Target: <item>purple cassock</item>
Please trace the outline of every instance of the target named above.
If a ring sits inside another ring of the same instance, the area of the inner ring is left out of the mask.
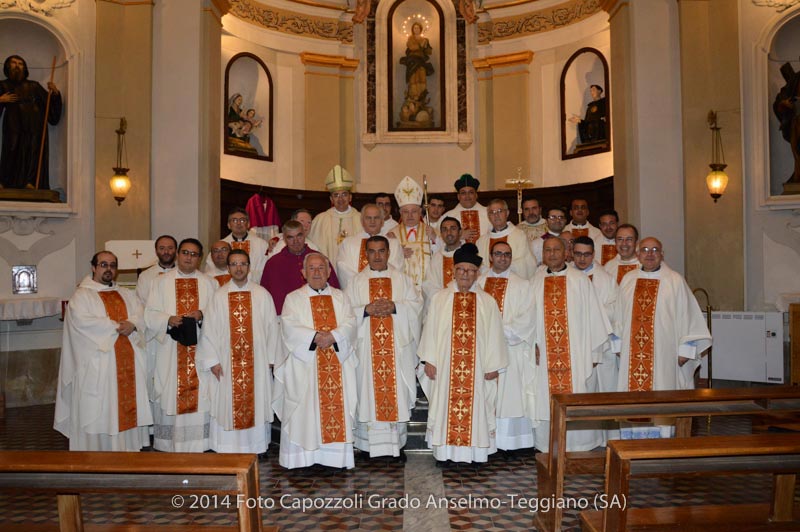
[[[269,259],[265,265],[260,284],[269,291],[273,299],[277,314],[281,315],[285,298],[289,293],[307,284],[302,274],[304,256],[316,252],[305,245],[301,255],[293,255],[286,246],[278,253]],[[337,276],[332,266],[329,281],[331,287],[340,288]]]

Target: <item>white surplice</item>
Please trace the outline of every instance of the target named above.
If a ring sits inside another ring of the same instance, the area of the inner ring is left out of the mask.
[[[588,221],[582,225],[577,225],[571,221],[571,222],[566,225],[563,231],[567,231],[572,232],[576,230],[588,230],[588,237],[592,239],[593,241],[599,238],[602,238],[602,233],[599,228],[595,227]]]
[[[426,308],[435,293],[444,288],[444,275],[443,271],[444,257],[453,258],[455,252],[458,248],[448,251],[443,248],[434,253],[431,259],[430,266],[426,272],[425,279],[422,285],[422,289],[426,304]]]
[[[531,242],[535,239],[539,237],[547,231],[547,226],[544,218],[540,218],[538,222],[531,224],[524,220],[517,225],[517,227],[525,232],[528,238],[528,241]]]
[[[369,452],[371,457],[380,456],[399,456],[399,451],[405,444],[407,428],[416,399],[416,387],[415,368],[417,364],[416,352],[421,331],[422,298],[409,277],[400,271],[389,268],[383,271],[374,271],[368,267],[354,277],[345,294],[352,307],[358,327],[356,350],[358,358],[358,397],[356,447]],[[396,312],[392,315],[395,359],[395,387],[397,399],[397,422],[378,422],[376,417],[372,344],[371,319],[364,314],[366,305],[370,303],[369,281],[374,278],[391,278],[392,292],[391,300],[395,303]]]
[[[637,333],[631,329],[635,290],[638,279],[658,279],[659,283],[655,314],[654,335],[653,390],[694,389],[694,373],[700,364],[700,357],[711,345],[711,335],[697,302],[683,277],[662,262],[658,271],[646,273],[640,268],[626,274],[619,287],[613,322],[615,336],[619,339],[614,343],[620,352],[618,386],[617,391],[628,391],[631,336]],[[678,366],[678,356],[690,358],[682,367]]]
[[[260,282],[264,267],[266,263],[269,246],[267,241],[255,235],[248,231],[244,239],[239,242],[249,242],[250,250],[248,254],[250,259],[250,270],[249,279],[253,281],[257,284]],[[230,244],[233,250],[235,240],[232,233],[222,239]],[[209,252],[206,259],[206,264],[213,266],[213,261]]]
[[[351,280],[359,271],[358,269],[362,244],[370,235],[363,231],[361,233],[345,238],[339,246],[335,264],[337,277],[343,291],[347,288]],[[402,249],[398,240],[391,238],[386,238],[389,242],[389,258],[388,262],[390,267],[402,272],[403,270],[404,257]]]
[[[526,280],[532,279],[537,269],[537,262],[531,251],[528,238],[525,232],[508,222],[506,228],[495,232],[493,229],[479,238],[476,244],[478,248],[480,257],[484,258],[482,273],[485,274],[489,269],[490,243],[492,239],[499,239],[503,237],[507,237],[506,241],[510,246],[512,250],[512,262],[510,268],[513,273]]]
[[[218,287],[217,281],[198,270],[186,276],[176,268],[160,277],[151,289],[145,311],[145,318],[148,336],[153,337],[156,343],[156,368],[154,378],[154,449],[173,452],[202,452],[208,449],[209,406],[208,391],[202,380],[199,385],[198,402],[198,409],[197,413],[177,414],[177,342],[168,335],[168,321],[170,316],[176,315],[177,309],[175,287],[175,279],[197,278],[199,302],[198,308],[203,312]],[[198,328],[198,341],[202,335],[202,328]]]
[[[505,450],[512,450],[533,447],[534,443],[532,427],[530,420],[535,409],[535,395],[525,392],[532,389],[535,372],[534,344],[535,338],[535,323],[533,317],[534,310],[532,284],[509,270],[498,274],[490,269],[486,274],[482,275],[478,282],[481,287],[485,287],[487,278],[504,278],[509,280],[505,291],[502,315],[504,336],[508,348],[509,366],[499,374],[497,402],[497,448]]]
[[[175,269],[175,265],[170,268],[163,268],[158,263],[145,270],[137,277],[136,293],[143,309],[147,303],[150,292],[156,281],[159,277]],[[154,377],[156,362],[157,343],[152,335],[150,335],[145,329],[141,329],[146,341],[146,360],[147,370],[146,381],[149,400],[154,402]]]
[[[270,425],[273,420],[272,399],[272,377],[270,365],[274,364],[281,345],[280,330],[274,304],[271,296],[263,287],[249,280],[242,288],[232,281],[219,288],[208,306],[204,316],[202,337],[198,345],[196,358],[198,371],[201,377],[208,380],[211,404],[210,415],[211,419],[210,448],[216,452],[237,453],[264,453],[270,442]],[[233,376],[231,353],[231,325],[229,294],[249,293],[251,301],[253,380],[246,385],[253,392],[253,403],[250,407],[254,413],[254,426],[235,431],[233,415]],[[221,364],[222,376],[218,381],[209,370],[217,364]]]
[[[421,361],[429,363],[436,367],[436,377],[432,380],[425,375],[421,365],[417,373],[422,387],[429,401],[426,439],[437,460],[451,460],[459,462],[484,462],[497,450],[495,441],[497,380],[485,380],[484,375],[508,366],[508,356],[503,329],[502,318],[494,299],[480,288],[477,283],[469,289],[476,294],[476,329],[475,333],[476,349],[473,386],[472,425],[470,447],[447,445],[448,411],[448,401],[450,385],[451,341],[454,297],[457,290],[456,283],[451,283],[447,288],[436,293],[431,300],[428,316],[424,324],[418,355]]]
[[[356,325],[352,309],[343,292],[328,285],[319,292],[305,285],[287,295],[281,316],[282,336],[286,358],[275,366],[275,381],[273,409],[281,421],[281,437],[279,463],[288,468],[306,467],[317,463],[333,467],[354,467],[353,446],[353,431],[357,401],[356,366],[358,362],[354,350],[356,335]],[[310,298],[317,295],[331,295],[336,318],[337,328],[331,331],[336,341],[336,353],[341,365],[345,424],[345,442],[322,444],[316,358],[316,347],[312,346],[315,330]]]
[[[571,266],[567,266],[559,272],[539,271],[533,281],[536,328],[536,343],[540,349],[539,363],[536,367],[536,377],[534,387],[536,398],[533,422],[537,449],[546,453],[549,445],[550,411],[550,391],[549,387],[547,331],[545,325],[544,287],[547,277],[566,277],[567,307],[567,323],[569,340],[572,393],[584,393],[598,391],[592,387],[593,364],[602,361],[602,352],[608,347],[611,327],[591,282],[582,272]],[[603,444],[602,430],[592,429],[569,430],[567,436],[567,451],[587,451]]]
[[[136,451],[149,444],[148,426],[153,422],[145,383],[146,373],[143,309],[133,291],[96,282],[87,276],[70,299],[65,317],[56,401],[54,428],[69,438],[69,450],[120,451]],[[116,291],[123,298],[128,314],[127,320],[135,325],[136,330],[128,336],[134,352],[137,427],[119,432],[117,371],[116,356],[114,347],[117,340],[119,323],[110,319],[98,292]]]
[[[611,324],[617,294],[617,286],[615,281],[607,271],[597,263],[593,263],[588,269],[583,271],[590,279],[607,318]],[[619,362],[617,354],[612,349],[610,343],[603,352],[600,363],[595,368],[595,374],[597,378],[597,392],[609,392],[616,391]]]
[[[622,259],[618,253],[616,256],[607,263],[603,267],[609,274],[616,283],[618,275],[618,270],[621,265],[636,265],[638,269],[640,265],[637,257],[634,254],[633,258],[626,260]]]
[[[332,207],[314,217],[308,237],[319,247],[319,251],[327,257],[332,265],[336,265],[338,246],[345,237],[360,234],[362,230],[359,210],[349,205],[347,211],[341,212]]]

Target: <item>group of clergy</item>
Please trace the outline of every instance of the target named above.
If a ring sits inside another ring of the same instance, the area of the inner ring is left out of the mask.
[[[401,221],[391,219],[391,199],[384,193],[358,211],[350,205],[353,180],[348,172],[337,165],[325,179],[333,207],[313,218],[307,210],[296,211],[269,243],[251,233],[246,211],[236,208],[228,217],[229,236],[213,244],[202,271],[203,246],[198,240],[162,236],[154,242],[158,262],[140,275],[135,293],[116,286],[117,258],[104,250],[92,257],[91,270],[70,301],[66,315],[54,427],[70,438],[70,450],[138,450],[151,444],[160,451],[266,453],[275,414],[281,422],[279,463],[288,469],[313,465],[353,468],[355,448],[375,456],[403,457],[408,422],[417,400],[417,380],[429,402],[426,440],[438,462],[485,462],[492,453],[529,448],[548,450],[550,394],[692,388],[701,355],[712,344],[709,330],[685,280],[665,264],[662,244],[651,236],[640,241],[636,226],[620,223],[616,211],[601,213],[599,228],[589,224],[586,200],[573,199],[569,210],[551,207],[544,217],[535,198],[523,201],[524,221],[514,226],[505,200],[478,204],[479,181],[467,173],[454,182],[460,204],[445,214],[442,199],[431,197],[423,218],[423,189],[410,176],[402,179],[395,191]],[[610,433],[592,427],[568,432],[568,450],[588,450],[604,444]]]

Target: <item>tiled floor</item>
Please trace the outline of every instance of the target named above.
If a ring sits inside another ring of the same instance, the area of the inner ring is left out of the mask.
[[[260,463],[262,505],[264,525],[277,525],[281,531],[356,530],[492,530],[512,531],[533,529],[533,513],[529,507],[536,494],[536,476],[533,454],[507,461],[498,457],[482,467],[463,466],[444,470],[436,469],[431,455],[410,455],[407,464],[358,458],[354,470],[339,472],[325,470],[287,471],[278,466],[274,447],[268,458]],[[173,508],[170,496],[151,497],[87,495],[82,497],[84,519],[90,523],[190,524],[234,525],[236,521],[235,505],[225,508],[227,502],[201,499],[186,500],[182,509]],[[634,506],[668,506],[746,501],[763,502],[768,500],[772,484],[769,476],[727,476],[722,490],[718,478],[709,481],[699,478],[681,480],[657,479],[636,482],[633,486],[634,500],[628,501]],[[5,419],[0,420],[0,449],[66,450],[67,441],[52,429],[53,406],[39,406],[7,410]],[[27,495],[21,494],[0,495],[0,531],[6,523],[57,522],[55,499],[50,495]],[[566,493],[577,501],[590,500],[602,491],[602,478],[589,476],[568,477]],[[714,418],[711,427],[714,434],[750,432],[750,421],[744,418]],[[566,530],[578,530],[578,510],[567,509]],[[302,508],[303,503],[339,505],[339,508]],[[707,433],[705,419],[695,425],[695,433]],[[462,497],[468,508],[458,508]],[[405,504],[420,507],[403,510]]]

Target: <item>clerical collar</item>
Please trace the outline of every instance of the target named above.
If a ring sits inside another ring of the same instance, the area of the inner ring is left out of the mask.
[[[174,261],[171,265],[166,266],[162,265],[159,261],[158,265],[161,269],[165,270],[169,270],[175,268],[176,265]]]
[[[499,278],[508,278],[510,275],[510,267],[502,272],[498,273],[496,272],[492,269],[489,270],[489,275],[490,277]]]
[[[645,273],[656,273],[660,271],[662,265],[659,265],[656,269],[649,271],[644,270],[643,264],[641,267],[640,265],[640,270]]]
[[[334,209],[335,213],[340,214],[346,214],[350,212],[352,206],[348,205],[347,209],[343,211],[340,211],[334,207]]]
[[[588,274],[588,273],[592,271],[594,267],[594,262],[592,262],[586,269],[582,270],[583,272]]]
[[[574,227],[580,228],[585,227],[588,223],[589,222],[585,222],[582,224],[575,223],[574,221],[571,221],[571,225]]]
[[[505,231],[509,228],[509,222],[507,222],[505,227],[501,229],[497,230],[496,231],[493,227],[490,232],[495,233],[499,233]]]
[[[327,282],[326,284],[323,288],[319,289],[316,289],[308,285],[309,289],[310,289],[318,294],[322,294],[327,288],[328,286]]]
[[[231,236],[234,242],[242,242],[246,240],[247,240],[248,234],[249,233],[245,233],[244,237],[240,238],[242,239],[237,238],[232,232]]]
[[[288,246],[285,247],[288,253],[298,257],[303,256],[304,252],[305,253],[307,246],[307,244],[304,244],[304,246],[300,252],[295,254],[290,250]]]
[[[198,270],[195,270],[190,273],[185,273],[178,268],[177,267],[176,271],[179,276],[187,277],[191,277],[194,276],[197,271]]]
[[[548,266],[547,271],[548,274],[558,273],[562,272],[567,269],[568,265],[565,263],[561,269],[556,271],[551,270]]]
[[[370,265],[370,271],[374,272],[379,273],[387,272],[388,271],[388,267],[383,269],[384,270],[377,270],[373,269]]]

